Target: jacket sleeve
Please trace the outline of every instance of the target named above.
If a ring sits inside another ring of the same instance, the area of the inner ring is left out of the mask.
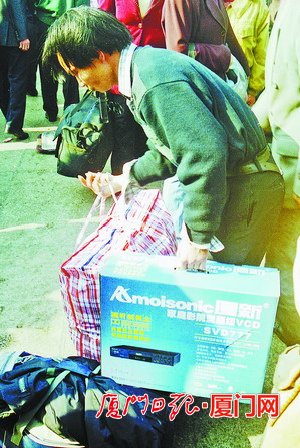
[[[265,65],[266,53],[269,37],[269,32],[270,18],[268,9],[266,6],[258,18],[257,29],[257,34],[255,38],[256,43],[253,49],[253,64],[251,68],[251,72],[249,80],[249,85],[248,90],[249,94],[256,96],[264,89],[265,79]]]
[[[116,15],[116,11],[115,0],[98,0],[98,9],[101,9],[112,14]]]
[[[132,170],[134,177],[138,182],[140,186],[144,186],[150,183],[166,179],[175,175],[176,173],[176,166],[168,159],[163,155],[159,152],[155,144],[151,140],[147,140],[147,145],[149,149],[143,156],[139,158],[135,164]],[[147,170],[143,170],[143,166],[147,166]],[[140,175],[140,171],[144,171],[142,175]]]
[[[191,56],[216,73],[223,73],[227,71],[229,66],[231,53],[226,45],[217,45],[198,42],[191,42],[192,14],[190,9],[189,2],[182,0],[167,0],[164,5],[162,19],[162,25],[166,39],[166,48]],[[189,53],[189,44],[193,45],[195,53]]]
[[[300,106],[298,101],[297,106],[294,111],[289,111],[290,114],[293,114],[292,118],[290,122],[290,126],[287,126],[287,131],[295,140],[299,144],[298,158],[296,166],[295,174],[294,178],[293,191],[299,198],[300,196],[300,130],[299,126],[300,120]],[[296,69],[297,67],[298,90],[300,85],[300,39],[298,34],[296,39],[295,37],[295,52],[297,64]]]
[[[12,0],[9,4],[11,14],[10,15],[12,23],[10,24],[13,28],[17,37],[17,40],[20,42],[24,40],[29,38],[28,34],[27,25],[27,15],[25,1],[19,0]]]
[[[238,41],[230,23],[229,21],[228,25],[227,36],[226,41],[231,52],[241,64],[247,76],[251,75],[250,74],[250,70],[248,62],[246,57]]]
[[[264,90],[261,94],[258,99],[255,103],[252,108],[253,113],[255,114],[258,120],[260,125],[264,131],[266,133],[270,133],[270,124],[269,119],[270,101],[271,103],[270,96],[268,90]]]
[[[140,115],[142,119],[151,129],[160,142],[170,149],[177,169],[176,173],[183,187],[185,193],[184,206],[184,218],[188,228],[191,240],[198,244],[209,243],[215,231],[219,228],[221,217],[225,202],[226,186],[227,137],[226,132],[187,82],[182,81],[158,85],[145,94],[140,105]],[[167,161],[154,157],[148,151],[132,166],[132,174],[141,185],[151,181],[157,174],[162,172],[163,167],[159,164]],[[159,150],[158,142],[153,140],[153,145]],[[187,111],[186,104],[190,104],[188,110],[193,112],[191,116]]]
[[[294,193],[299,197],[300,197],[300,151],[299,149],[298,158],[298,162],[297,164],[295,177],[293,189]]]

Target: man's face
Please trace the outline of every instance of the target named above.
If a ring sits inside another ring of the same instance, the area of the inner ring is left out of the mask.
[[[108,91],[117,81],[115,74],[114,65],[112,62],[111,56],[101,52],[99,52],[99,57],[93,60],[91,65],[87,67],[83,68],[77,68],[71,64],[67,65],[59,53],[57,56],[60,64],[67,74],[76,77],[77,80],[80,86],[85,87],[91,90],[100,92],[102,93]]]

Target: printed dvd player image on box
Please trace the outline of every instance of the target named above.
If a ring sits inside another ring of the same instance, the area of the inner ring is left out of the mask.
[[[152,363],[165,365],[169,366],[173,366],[180,362],[180,353],[158,350],[154,349],[137,347],[124,345],[110,347],[110,354],[111,356],[141,361]]]

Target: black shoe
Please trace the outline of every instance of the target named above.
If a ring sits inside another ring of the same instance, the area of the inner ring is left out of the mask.
[[[5,133],[14,135],[18,140],[24,140],[28,138],[29,136],[29,134],[23,131],[23,129],[18,130],[14,130],[7,128],[6,127]]]
[[[27,88],[27,90],[26,94],[33,97],[37,97],[38,96],[38,92],[36,88]]]
[[[56,122],[58,118],[57,119],[57,115],[54,115],[46,113],[45,115],[46,119],[50,122]]]

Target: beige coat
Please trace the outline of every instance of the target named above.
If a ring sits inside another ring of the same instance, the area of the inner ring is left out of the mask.
[[[300,18],[300,2],[293,0],[282,0],[272,31],[267,52],[265,89],[254,106],[253,110],[265,131],[270,127],[273,135],[272,149],[275,160],[282,170],[285,180],[286,190],[285,207],[290,208],[295,208],[296,204],[292,197],[294,193],[300,197],[300,155],[299,151],[300,145],[300,36],[299,32]]]

